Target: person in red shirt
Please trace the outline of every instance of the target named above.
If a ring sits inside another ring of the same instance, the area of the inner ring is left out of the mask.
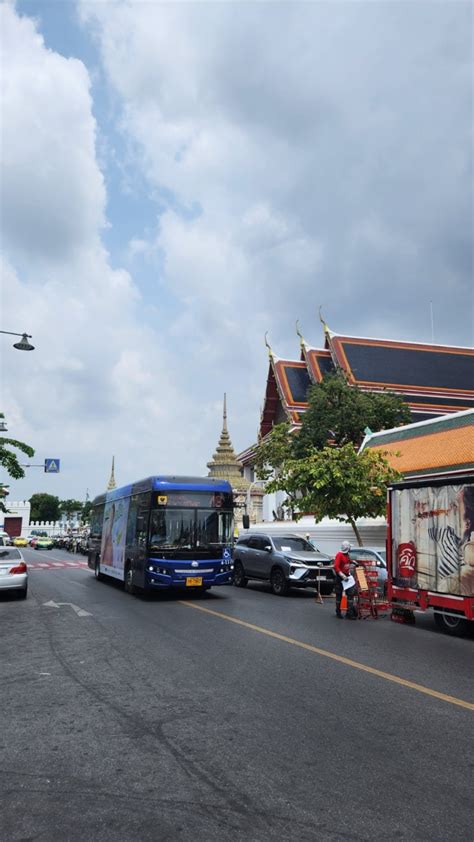
[[[351,574],[350,569],[352,562],[349,553],[350,553],[351,545],[348,541],[344,541],[341,546],[341,550],[337,554],[335,558],[334,567],[336,575],[335,591],[336,595],[336,618],[342,618],[341,607],[342,596],[344,591],[343,582],[347,580]],[[355,586],[345,589],[347,600],[347,606],[346,619],[357,619],[357,613],[354,606]]]

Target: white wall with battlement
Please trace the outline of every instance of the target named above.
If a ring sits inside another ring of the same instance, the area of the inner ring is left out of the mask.
[[[0,513],[0,532],[5,530],[8,525],[8,518],[22,518],[21,529],[19,533],[23,537],[28,537],[33,529],[40,530],[45,532],[50,536],[65,532],[67,527],[76,528],[78,524],[77,516],[68,521],[65,517],[60,521],[30,521],[30,501],[9,501],[5,499],[4,502],[8,511],[7,513]],[[14,531],[18,534],[18,529]]]

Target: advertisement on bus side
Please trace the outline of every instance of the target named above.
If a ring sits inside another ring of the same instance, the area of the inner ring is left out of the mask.
[[[105,574],[122,580],[124,579],[124,562],[127,525],[130,497],[123,497],[117,500],[107,502],[105,506],[103,531],[102,535],[100,571]]]

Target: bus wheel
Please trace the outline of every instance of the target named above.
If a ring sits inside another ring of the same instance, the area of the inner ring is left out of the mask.
[[[124,586],[125,591],[133,596],[136,592],[136,588],[133,582],[133,573],[131,565],[127,564],[125,571]]]
[[[99,558],[96,558],[95,563],[94,569],[94,573],[96,580],[100,581],[104,581],[104,576],[100,571],[100,562]]]
[[[451,613],[448,614],[442,611],[435,611],[434,616],[435,623],[438,628],[445,633],[454,636],[464,636],[467,632],[469,628],[469,623],[463,615],[455,616]]]

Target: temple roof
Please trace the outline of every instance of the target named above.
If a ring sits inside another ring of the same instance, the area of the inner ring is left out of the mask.
[[[297,333],[300,339],[300,358],[291,360],[277,357],[265,338],[269,354],[269,369],[258,437],[265,437],[275,424],[286,421],[296,430],[301,424],[302,417],[308,406],[307,393],[310,386],[321,382],[328,373],[342,372],[348,383],[370,392],[391,391],[403,397],[410,408],[414,422],[435,418],[441,415],[463,411],[474,407],[474,348],[339,335],[333,332],[324,324],[324,348],[310,346],[302,336],[297,325]],[[254,447],[238,455],[241,464],[251,461]]]
[[[388,390],[402,396],[411,409],[415,421],[474,407],[474,349],[422,343],[344,336],[333,333],[325,326],[325,348],[318,348],[308,345],[301,336],[301,358],[297,360],[280,359],[270,349],[269,372],[259,434],[264,437],[276,422],[286,420],[298,427],[301,423],[301,416],[307,408],[307,392],[310,385],[320,383],[326,374],[341,371],[350,384],[370,392]]]
[[[455,472],[464,473],[474,470],[474,409],[465,411],[376,433],[368,434],[362,445],[361,450],[368,449],[385,452],[391,465],[407,477],[429,476]]]

